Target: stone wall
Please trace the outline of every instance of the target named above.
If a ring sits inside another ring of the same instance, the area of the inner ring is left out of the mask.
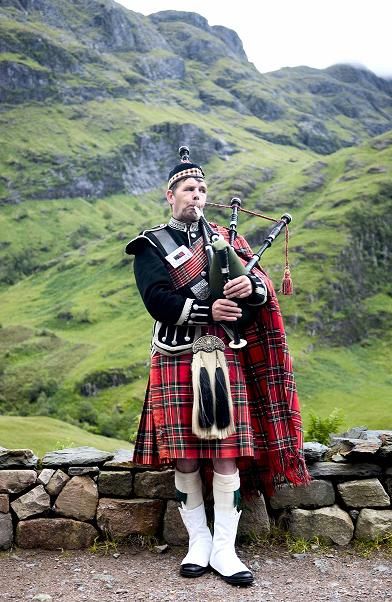
[[[90,547],[96,538],[126,539],[135,535],[154,536],[173,546],[187,543],[187,535],[180,520],[175,499],[174,470],[152,471],[144,469],[130,462],[130,452],[122,450],[115,453],[102,452],[93,448],[82,447],[49,452],[39,461],[30,450],[8,450],[0,447],[0,549],[6,550],[15,545],[23,548],[72,549]],[[353,429],[349,432],[332,438],[332,445],[327,447],[317,443],[305,443],[306,460],[313,480],[309,486],[297,488],[285,487],[266,502],[263,496],[244,501],[239,533],[240,537],[267,534],[273,521],[287,529],[294,535],[310,539],[316,536],[321,536],[339,545],[346,545],[354,538],[372,539],[392,532],[392,432]]]

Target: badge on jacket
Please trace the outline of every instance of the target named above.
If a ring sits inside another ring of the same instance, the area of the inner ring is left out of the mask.
[[[192,257],[192,251],[184,245],[182,245],[176,249],[165,257],[165,258],[170,264],[174,269],[182,265]]]

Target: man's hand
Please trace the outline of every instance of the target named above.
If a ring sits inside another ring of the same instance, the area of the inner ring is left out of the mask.
[[[235,321],[242,316],[242,311],[238,305],[233,301],[224,298],[215,300],[212,306],[212,316],[214,321]]]
[[[242,275],[231,280],[224,286],[223,290],[223,294],[226,299],[237,298],[244,298],[249,297],[252,293],[252,283],[250,279],[247,275]]]
[[[242,310],[235,301],[231,301],[232,298],[244,298],[249,297],[252,293],[252,282],[246,275],[242,275],[231,280],[224,286],[223,291],[224,298],[216,300],[212,306],[212,316],[214,321],[235,321],[242,316]]]

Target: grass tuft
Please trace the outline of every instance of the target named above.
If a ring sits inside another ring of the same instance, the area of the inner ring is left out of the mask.
[[[150,535],[136,534],[132,534],[127,538],[127,542],[132,548],[140,550],[145,549],[151,552],[154,551],[155,546],[159,545],[159,540],[154,536]]]
[[[319,552],[323,553],[330,549],[332,544],[329,540],[318,536],[308,539],[301,537],[295,537],[290,532],[278,525],[273,524],[269,532],[259,533],[250,533],[244,540],[247,544],[254,548],[260,549],[285,548],[291,554],[300,554],[312,552]]]
[[[89,551],[94,554],[104,555],[105,556],[110,554],[117,553],[118,549],[119,542],[114,538],[107,534],[103,540],[98,537],[94,538],[94,543],[90,546]]]
[[[353,545],[354,549],[358,555],[365,558],[369,558],[377,552],[381,552],[388,556],[392,558],[392,532],[385,534],[376,536],[373,540],[361,538],[354,540]]]

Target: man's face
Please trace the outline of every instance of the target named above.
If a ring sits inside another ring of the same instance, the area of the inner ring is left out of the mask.
[[[174,192],[171,190],[167,190],[166,197],[169,203],[172,207],[172,214],[175,219],[187,223],[195,222],[198,218],[194,210],[195,205],[202,210],[205,206],[207,195],[207,187],[205,181],[192,178],[188,178],[179,182]]]

